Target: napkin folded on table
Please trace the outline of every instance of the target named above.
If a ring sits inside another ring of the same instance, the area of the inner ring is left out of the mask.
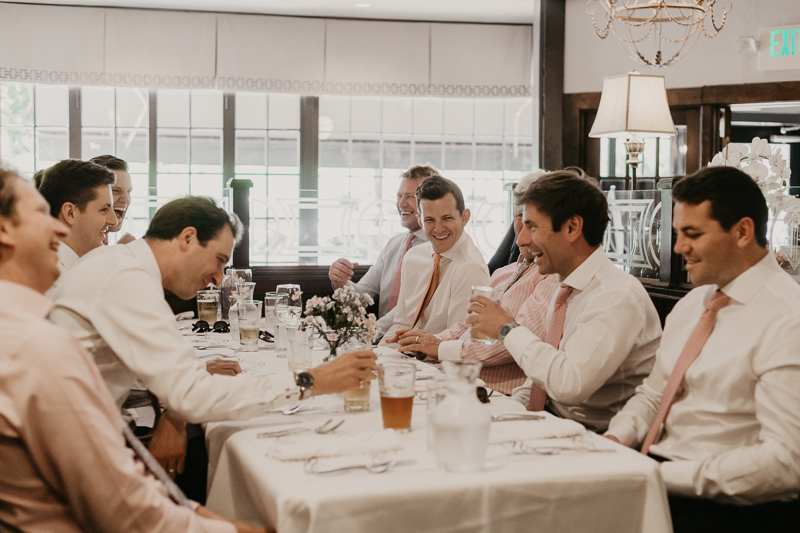
[[[282,461],[305,460],[320,457],[331,457],[345,455],[376,454],[394,451],[401,449],[402,445],[400,438],[395,431],[388,429],[378,431],[364,432],[352,435],[334,434],[317,435],[313,434],[304,434],[292,435],[278,439],[270,439],[266,452],[269,457]]]
[[[547,417],[543,420],[521,421],[511,421],[493,422],[490,427],[489,444],[500,444],[509,442],[539,439],[572,437],[584,433],[586,429],[580,423],[570,420],[544,415]]]

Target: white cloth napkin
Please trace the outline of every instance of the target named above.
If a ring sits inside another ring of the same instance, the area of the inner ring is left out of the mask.
[[[565,438],[583,434],[586,430],[582,425],[575,421],[549,416],[545,413],[546,419],[542,420],[520,421],[510,421],[492,422],[490,429],[489,444],[500,444],[508,442],[552,438]]]
[[[402,443],[396,432],[390,429],[378,431],[364,432],[352,435],[324,434],[326,435],[306,434],[291,435],[277,439],[270,439],[266,452],[271,458],[284,461],[303,460],[319,457],[330,457],[346,455],[374,454],[395,451],[402,448]]]

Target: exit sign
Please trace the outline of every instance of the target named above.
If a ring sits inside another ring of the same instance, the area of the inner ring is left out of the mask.
[[[800,69],[800,24],[767,28],[761,28],[758,48],[759,60],[759,69],[764,71],[773,70]]]

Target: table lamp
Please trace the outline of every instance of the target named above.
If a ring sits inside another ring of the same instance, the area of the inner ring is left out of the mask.
[[[644,149],[644,138],[677,134],[670,112],[666,92],[664,76],[643,75],[635,70],[626,75],[604,78],[602,93],[597,115],[588,137],[626,138],[625,146],[628,158],[627,163],[631,168],[631,190],[636,190],[636,170],[641,161],[640,156]]]

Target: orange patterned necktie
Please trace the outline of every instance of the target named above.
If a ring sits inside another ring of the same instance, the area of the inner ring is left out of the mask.
[[[729,303],[730,297],[718,290],[708,303],[696,326],[689,337],[679,357],[664,389],[659,407],[655,417],[652,422],[641,449],[642,453],[646,455],[649,451],[650,446],[655,443],[657,436],[675,398],[678,389],[688,369],[698,356],[714,329],[717,312]]]
[[[547,330],[545,338],[545,342],[558,349],[562,337],[567,307],[567,300],[574,289],[566,285],[562,285],[557,294],[552,318]],[[544,409],[547,398],[547,393],[536,384],[532,384],[530,397],[528,406],[528,410],[533,411],[540,411]]]
[[[393,282],[392,289],[388,303],[387,312],[392,310],[396,306],[400,291],[401,281],[402,259],[411,247],[412,241],[414,237],[414,233],[409,233],[405,247],[400,257],[400,259]]]
[[[416,327],[416,326],[430,302],[435,292],[439,282],[439,264],[441,257],[439,253],[434,253],[434,263],[429,283],[425,295],[418,308],[413,322],[412,323],[412,328]]]

